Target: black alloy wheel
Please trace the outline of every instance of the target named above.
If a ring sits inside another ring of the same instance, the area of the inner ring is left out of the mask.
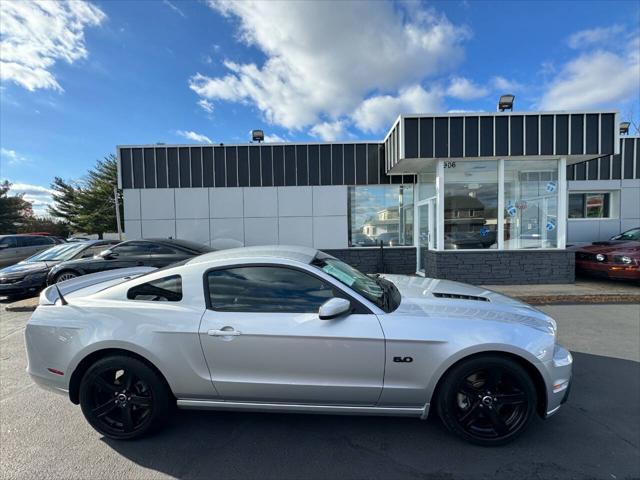
[[[445,379],[440,392],[438,405],[441,418],[449,429],[470,442],[485,446],[506,444],[522,433],[531,420],[536,409],[537,398],[534,384],[525,369],[516,362],[505,357],[493,356],[475,358],[454,367]]]
[[[80,387],[80,404],[86,419],[97,431],[110,438],[117,439],[131,439],[140,437],[157,427],[167,416],[170,406],[170,394],[163,379],[151,368],[136,358],[124,356],[114,356],[101,359],[89,368],[82,379]]]

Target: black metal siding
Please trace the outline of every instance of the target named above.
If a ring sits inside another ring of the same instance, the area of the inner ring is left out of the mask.
[[[540,155],[554,155],[554,115],[541,115],[540,150]]]
[[[192,147],[190,152],[191,156],[190,158],[191,172],[191,187],[202,187],[202,166],[201,151],[201,147]]]
[[[539,122],[539,115],[527,115],[525,118],[525,135],[526,139],[525,144],[525,155],[539,155],[538,145],[539,147],[539,130],[538,126]]]
[[[122,188],[125,189],[133,188],[132,164],[131,155],[131,149],[127,148],[120,149],[120,167],[122,184]]]
[[[420,158],[433,158],[433,118],[420,118],[419,127],[420,125]]]
[[[133,184],[134,188],[144,188],[143,168],[142,153],[142,148],[134,148],[132,151],[133,173]]]
[[[493,135],[494,133],[493,129],[493,125],[494,117],[480,117],[480,156],[494,156]]]
[[[556,115],[556,155],[564,155],[568,154],[568,125],[569,119],[568,115]]]
[[[624,138],[621,152],[623,155],[623,179],[633,179],[634,177],[633,171],[634,163],[633,153],[634,153],[634,138]]]
[[[156,174],[157,172],[156,184],[157,188],[167,188],[167,167],[166,148],[157,148],[155,152],[156,158]]]
[[[450,148],[449,155],[451,157],[463,157],[463,142],[464,138],[463,133],[463,117],[452,117],[450,120],[450,131],[449,135],[450,141],[449,150]]]
[[[595,114],[588,114],[586,117],[586,154],[597,154],[599,150],[599,115]]]
[[[274,179],[273,166],[273,148],[270,146],[260,146],[261,166],[261,182],[262,186],[273,186]]]
[[[577,114],[571,115],[571,145],[570,154],[583,154],[584,152],[583,144],[584,134],[584,116]]]
[[[296,145],[296,178],[298,186],[303,186],[308,185],[308,170],[307,149],[307,145]]]
[[[179,165],[179,184],[181,188],[186,188],[191,186],[190,179],[190,170],[189,147],[181,147],[178,149]]]
[[[249,149],[249,186],[262,186],[261,175],[262,177],[261,170],[260,147],[256,146],[250,146]]]
[[[495,118],[495,156],[509,156],[509,118],[505,116],[500,116]]]
[[[511,138],[511,150],[510,155],[515,156],[519,156],[524,154],[524,116],[510,116]]]
[[[448,118],[435,118],[435,157],[444,158],[448,156]]]
[[[419,119],[417,118],[404,118],[405,140],[405,158],[419,158],[419,135],[418,131]]]
[[[238,163],[238,185],[242,187],[249,186],[249,160],[248,147],[244,146],[237,147]]]
[[[214,187],[214,168],[213,151],[213,147],[202,147],[203,177],[203,187]]]
[[[154,149],[150,148],[145,148],[143,153],[144,159],[144,166],[145,188],[156,188],[156,175],[155,168]]]

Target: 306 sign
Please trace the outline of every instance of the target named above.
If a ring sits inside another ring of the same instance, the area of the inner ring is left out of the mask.
[[[455,168],[456,166],[456,162],[454,161],[445,161],[444,164],[444,168]]]

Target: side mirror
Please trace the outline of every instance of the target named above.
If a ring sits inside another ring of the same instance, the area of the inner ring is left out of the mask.
[[[319,318],[322,320],[328,320],[336,318],[347,313],[351,310],[351,305],[349,301],[345,299],[341,298],[334,298],[336,297],[330,299],[323,303],[319,309]]]
[[[113,250],[108,249],[101,252],[100,252],[99,256],[103,258],[104,259],[112,259],[116,258],[119,254],[116,252],[111,251]]]

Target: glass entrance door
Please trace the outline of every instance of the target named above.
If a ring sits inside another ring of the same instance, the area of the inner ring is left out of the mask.
[[[417,220],[416,224],[417,268],[417,272],[424,274],[425,270],[424,259],[423,253],[425,249],[434,249],[437,236],[435,229],[435,197],[433,197],[419,202],[416,207],[417,211],[415,217]]]

